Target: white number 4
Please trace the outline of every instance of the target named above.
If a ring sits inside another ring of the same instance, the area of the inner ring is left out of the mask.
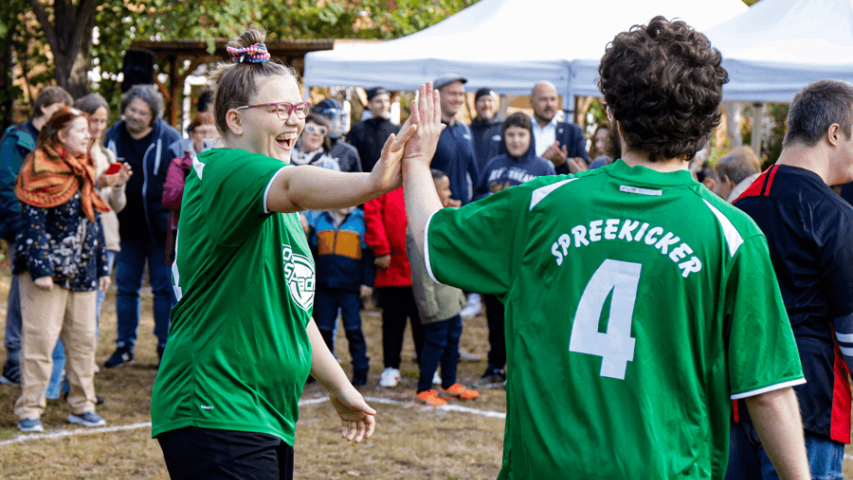
[[[633,361],[635,345],[635,339],[631,337],[632,317],[637,294],[642,264],[607,259],[603,262],[593,275],[583,292],[574,319],[568,351],[603,357],[600,376],[624,380],[628,361]],[[606,333],[599,333],[598,327],[604,305],[611,290],[613,294],[611,301]]]

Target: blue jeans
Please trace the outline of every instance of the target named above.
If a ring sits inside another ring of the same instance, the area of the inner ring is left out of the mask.
[[[165,347],[170,323],[170,311],[176,302],[171,282],[171,268],[164,263],[166,252],[165,246],[157,246],[149,240],[121,240],[121,250],[116,257],[116,283],[117,287],[116,308],[118,328],[117,348],[127,347],[134,349],[141,312],[140,301],[140,293],[146,262],[149,270],[149,277],[154,297],[153,309],[155,326],[154,333],[158,340],[158,347]]]
[[[329,349],[334,353],[334,330],[337,320],[338,311],[340,308],[344,328],[348,343],[354,371],[365,371],[369,369],[369,358],[366,353],[367,349],[365,338],[361,326],[359,293],[341,289],[317,289],[315,293],[314,319]]]
[[[432,380],[437,368],[441,363],[441,370],[442,388],[448,388],[456,383],[456,376],[459,357],[458,347],[463,328],[461,317],[457,315],[446,320],[424,324],[424,343],[420,358],[420,374],[418,384],[418,393],[432,388]]]
[[[8,298],[4,346],[7,352],[7,361],[16,364],[20,363],[22,320],[20,296],[19,283],[18,275],[12,275]]]
[[[764,448],[752,423],[740,422],[732,424],[730,439],[730,457],[725,480],[750,480],[754,479],[775,480],[780,478],[770,460]],[[843,480],[842,465],[844,454],[844,444],[829,439],[824,437],[805,432],[805,441],[810,469],[812,478],[816,480]]]

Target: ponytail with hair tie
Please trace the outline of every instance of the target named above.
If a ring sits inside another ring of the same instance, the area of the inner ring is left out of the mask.
[[[264,43],[256,43],[248,47],[240,48],[227,47],[226,50],[231,57],[232,61],[236,63],[264,63],[270,61],[270,56]]]

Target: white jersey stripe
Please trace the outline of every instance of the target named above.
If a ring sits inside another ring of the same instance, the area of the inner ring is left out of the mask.
[[[193,156],[192,165],[199,179],[201,180],[203,175],[202,175],[205,164],[199,161],[197,157],[198,156]]]
[[[435,211],[429,218],[426,223],[424,233],[424,256],[426,269],[429,276],[433,281],[437,283],[441,283],[435,277],[431,267],[429,251],[429,245],[428,236],[430,223],[433,217],[438,211]]]
[[[720,223],[730,251],[730,256],[734,256],[736,252],[743,242],[742,236],[740,234],[728,218],[716,208],[710,204],[707,200],[703,199],[703,201],[717,218]]]
[[[276,178],[286,167],[283,167],[279,170],[273,175],[264,191],[263,203],[264,207],[264,213],[271,213],[267,206],[267,201],[269,192],[273,183]]]
[[[729,396],[731,400],[736,400],[750,397],[773,391],[806,383],[806,379],[802,378],[800,379],[792,380],[750,391]]]
[[[560,187],[568,183],[578,179],[579,178],[572,178],[541,187],[537,189],[532,192],[531,201],[529,209],[532,210],[536,205],[547,197],[551,193]]]

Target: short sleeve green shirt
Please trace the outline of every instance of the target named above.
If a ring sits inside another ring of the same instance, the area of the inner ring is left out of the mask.
[[[293,446],[299,399],[311,366],[311,349],[306,330],[314,306],[314,263],[297,215],[266,212],[265,199],[273,178],[286,164],[266,156],[241,150],[217,149],[200,154],[187,178],[177,238],[177,251],[172,273],[178,302],[172,311],[170,335],[152,394],[152,435],[189,426],[263,433],[275,436]]]
[[[731,400],[804,382],[800,360],[769,256],[766,239],[750,218],[694,181],[688,172],[662,173],[642,167],[630,167],[620,160],[610,166],[575,176],[542,177],[458,209],[443,209],[431,216],[425,236],[428,267],[437,281],[472,291],[497,295],[506,305],[507,374],[508,412],[501,479],[576,478],[625,479],[678,478],[723,479],[727,465]]]

